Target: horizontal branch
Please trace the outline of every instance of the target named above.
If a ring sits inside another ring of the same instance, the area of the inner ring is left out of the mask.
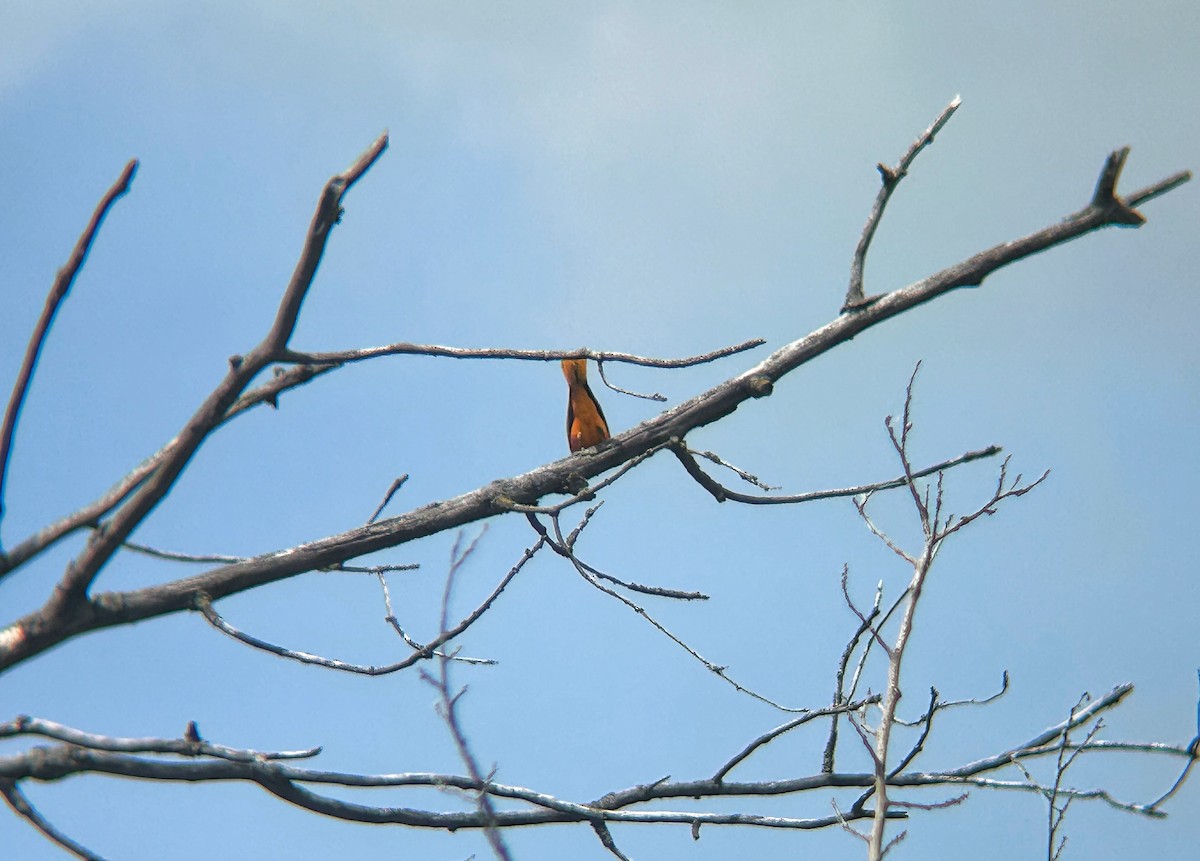
[[[237,780],[256,783],[279,797],[308,810],[351,821],[450,829],[486,827],[480,811],[446,812],[356,804],[322,796],[298,784],[362,788],[435,787],[487,793],[495,797],[529,804],[532,809],[496,811],[496,823],[499,827],[589,821],[736,825],[797,829],[823,828],[839,824],[837,816],[805,819],[760,816],[756,814],[626,809],[669,798],[703,799],[776,796],[843,788],[869,788],[876,778],[872,773],[826,773],[782,780],[729,782],[714,778],[690,781],[663,779],[606,794],[590,803],[571,802],[528,788],[458,775],[429,773],[357,774],[302,768],[278,760],[315,755],[320,749],[271,754],[228,748],[201,740],[197,733],[186,739],[124,739],[98,736],[39,719],[24,717],[0,725],[3,737],[37,734],[69,742],[0,757],[0,780],[13,785],[22,780],[55,781],[78,774],[106,774],[147,780],[196,782]],[[1114,707],[1129,690],[1123,685],[1063,723],[1047,729],[1022,746],[955,769],[939,772],[890,775],[888,785],[916,787],[1000,784],[981,775],[1011,766],[1012,757],[1052,757],[1061,746],[1049,743],[1068,726],[1086,722],[1099,711]],[[1078,790],[1078,797],[1104,799],[1104,790]],[[1088,743],[1087,749],[1126,749],[1118,744]],[[872,816],[872,811],[860,807],[845,816],[857,818]],[[1190,758],[1188,750],[1153,747],[1160,751]],[[187,756],[185,761],[157,759],[145,754]],[[1036,791],[1037,787],[1013,782],[1004,786]],[[1128,805],[1137,812],[1157,813],[1149,806]],[[759,738],[769,741],[777,732]]]
[[[706,363],[753,349],[766,343],[764,339],[758,338],[695,356],[675,359],[662,359],[621,352],[591,350],[586,348],[571,350],[528,350],[504,348],[468,348],[401,342],[385,346],[334,352],[310,352],[288,351],[281,361],[320,365],[346,364],[389,355],[418,355],[464,359],[504,359],[548,362],[571,358],[590,358],[600,362],[611,361],[658,368],[684,368]]]
[[[122,738],[89,733],[48,720],[22,715],[0,724],[0,739],[32,735],[58,740],[72,745],[110,752],[172,754],[191,756],[206,756],[233,761],[249,761],[311,758],[321,753],[321,747],[304,750],[272,752],[240,750],[203,741],[199,737],[175,739],[155,738]],[[193,724],[189,729],[192,735],[198,732]]]
[[[671,449],[691,476],[719,502],[731,500],[748,504],[764,505],[777,504],[794,504],[836,498],[852,497],[905,486],[911,480],[907,475],[886,481],[838,489],[823,490],[785,496],[767,496],[746,494],[734,491],[718,483],[703,471],[690,452],[681,443]],[[976,460],[994,456],[1002,451],[1001,447],[994,445],[983,449],[969,452],[915,472],[910,478],[920,478]]]
[[[970,777],[959,781],[964,785],[990,789],[1013,790],[1036,793],[1048,797],[1052,795],[1070,800],[1095,800],[1102,801],[1116,809],[1157,819],[1165,818],[1167,814],[1155,806],[1120,801],[1106,790],[1100,789],[1083,790],[1059,786],[1053,788],[1024,780],[1015,781]]]
[[[16,782],[23,780],[56,781],[75,774],[105,774],[153,781],[196,782],[237,780],[256,783],[284,800],[313,811],[344,820],[453,830],[486,827],[480,811],[446,812],[356,804],[319,795],[297,784],[334,785],[344,787],[427,787],[483,791],[495,797],[532,804],[533,809],[496,811],[496,825],[503,827],[600,820],[614,822],[738,825],[809,830],[837,825],[836,817],[801,819],[741,813],[716,813],[622,809],[657,798],[755,796],[788,794],[811,789],[861,785],[868,775],[825,775],[787,781],[756,783],[723,783],[704,781],[673,784],[661,782],[609,794],[590,804],[570,802],[531,789],[447,774],[413,773],[365,775],[318,771],[255,758],[194,761],[168,761],[70,745],[55,745],[0,758],[0,780]]]

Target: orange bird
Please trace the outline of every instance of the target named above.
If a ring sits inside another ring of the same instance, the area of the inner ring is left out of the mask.
[[[596,445],[610,437],[608,426],[601,408],[587,382],[587,359],[563,359],[561,365],[569,387],[567,413],[567,434],[570,451],[574,453],[582,448]]]

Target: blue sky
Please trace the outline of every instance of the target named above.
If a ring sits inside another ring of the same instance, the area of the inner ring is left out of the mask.
[[[854,246],[878,186],[875,162],[893,162],[955,94],[965,103],[897,192],[867,263],[868,292],[898,288],[985,247],[1044,227],[1085,204],[1107,153],[1130,144],[1125,191],[1200,164],[1196,90],[1200,14],[1192,3],[1008,4],[983,11],[949,3],[725,4],[128,3],[11,4],[0,12],[0,237],[0,379],[12,380],[45,293],[99,197],[131,156],[142,160],[132,191],[114,210],[54,327],[18,430],[0,535],[7,546],[92,498],[172,436],[223,373],[227,357],[253,347],[269,326],[322,185],[388,128],[392,147],[348,198],[292,345],[319,351],[409,341],[480,347],[598,348],[674,358],[761,336],[760,353],[681,372],[612,367],[617,384],[685,400],[837,315]],[[917,459],[929,462],[998,442],[1027,476],[1053,469],[1047,484],[949,543],[935,569],[904,679],[914,713],[931,683],[949,699],[989,694],[1007,669],[1014,687],[999,704],[946,716],[923,763],[931,769],[997,752],[1062,719],[1080,694],[1135,682],[1134,698],[1107,719],[1106,737],[1186,743],[1196,731],[1195,437],[1200,397],[1195,184],[1146,205],[1142,230],[1107,230],[1031,259],[865,334],[785,378],[773,394],[689,438],[793,493],[890,477],[898,471],[883,429],[918,358]],[[389,509],[393,514],[562,457],[565,386],[555,365],[389,357],[339,371],[220,431],[135,538],[185,553],[263,553],[360,525],[396,474],[413,476]],[[549,555],[535,560],[461,646],[500,666],[457,670],[471,742],[502,780],[582,800],[664,775],[700,777],[784,717],[738,695]],[[652,606],[658,617],[737,678],[791,704],[825,705],[836,659],[855,623],[838,594],[843,563],[864,602],[881,579],[894,595],[907,577],[843,501],[768,510],[718,506],[664,456],[615,484],[580,545],[586,559],[620,577],[712,594],[704,606]],[[369,772],[462,769],[418,677],[346,678],[248,651],[186,615],[79,638],[6,674],[0,716],[29,713],[105,734],[175,736],[194,718],[212,741],[265,749],[326,746],[318,767]],[[89,777],[27,789],[40,809],[75,838],[113,858],[366,855],[389,850],[424,858],[485,857],[482,838],[340,824],[291,809],[249,786],[165,786]],[[372,664],[398,658],[375,582],[347,575],[309,574],[219,604],[232,623],[290,647]],[[1045,812],[1036,797],[975,792],[965,807],[914,816],[901,856],[1037,857]],[[862,845],[840,831],[806,835],[711,829],[695,844],[685,829],[622,827],[613,834],[632,858],[862,856]],[[1200,839],[1192,784],[1159,823],[1080,803],[1068,817],[1069,857],[1183,856]],[[416,636],[432,634],[451,534],[380,555],[383,562],[420,562],[419,573],[392,576],[393,597]],[[455,596],[461,611],[488,590],[533,538],[523,519],[493,520]],[[1175,762],[1124,756],[1080,772],[1128,801],[1154,798],[1175,777]],[[41,605],[79,539],[0,584],[4,620]],[[519,858],[608,858],[589,829],[566,827],[510,835]],[[747,778],[814,771],[823,740],[814,731],[747,765]],[[125,553],[105,568],[97,587],[122,590],[195,572]],[[23,822],[0,815],[0,843],[21,859],[61,857]],[[598,390],[614,431],[654,416],[656,405]],[[951,478],[959,512],[991,487],[994,465],[978,464]],[[815,817],[830,812],[826,795],[739,807]],[[914,526],[900,500],[880,503],[880,518],[911,546]]]

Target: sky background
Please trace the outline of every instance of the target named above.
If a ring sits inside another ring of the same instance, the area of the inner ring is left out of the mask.
[[[964,104],[894,196],[866,266],[868,293],[897,289],[981,249],[1049,225],[1086,204],[1107,153],[1130,144],[1125,192],[1199,164],[1200,11],[1193,2],[964,5],[946,2],[810,4],[102,2],[0,6],[0,380],[13,380],[47,290],[99,198],[131,156],[142,162],[131,193],[114,208],[51,333],[17,433],[0,536],[7,546],[95,497],[174,434],[225,372],[228,356],[249,350],[268,329],[323,184],[388,128],[392,146],[347,197],[292,346],[327,351],[407,340],[470,347],[593,348],[675,358],[762,336],[758,352],[679,372],[609,366],[614,383],[682,402],[835,317],[845,291],[851,255],[879,184],[874,164],[895,160],[956,94]],[[924,464],[997,442],[1027,476],[1053,470],[1047,484],[952,539],[934,567],[905,670],[903,713],[918,715],[932,684],[949,700],[991,694],[1007,669],[1013,689],[995,705],[946,713],[918,767],[945,768],[1009,748],[1064,718],[1079,696],[1133,681],[1135,694],[1106,720],[1105,738],[1186,743],[1196,733],[1198,464],[1200,207],[1194,182],[1145,206],[1141,230],[1109,229],[1031,259],[868,332],[786,377],[773,394],[688,437],[790,493],[889,478],[899,471],[883,428],[919,359],[914,456]],[[340,370],[220,430],[135,539],[188,553],[261,554],[361,525],[397,474],[410,473],[391,515],[564,456],[565,387],[556,364],[391,357]],[[456,668],[466,728],[478,757],[505,781],[579,801],[664,776],[701,778],[785,716],[736,692],[549,554],[536,558],[461,642],[464,654],[497,659],[495,668]],[[910,575],[865,529],[848,500],[770,509],[718,505],[663,455],[615,484],[578,547],[585,560],[618,577],[712,595],[706,604],[646,603],[653,614],[740,681],[791,706],[827,705],[837,659],[856,623],[839,594],[841,568],[864,605],[879,581],[895,596]],[[192,613],[75,639],[9,672],[0,684],[0,718],[28,713],[101,734],[178,737],[190,719],[214,742],[259,749],[326,748],[313,767],[360,772],[463,771],[417,672],[373,679],[332,673],[247,650]],[[25,789],[53,823],[103,856],[126,859],[238,857],[488,857],[483,837],[339,823],[292,808],[249,785],[184,786],[84,777]],[[382,665],[406,654],[386,624],[379,585],[368,576],[308,574],[218,603],[230,623],[291,648]],[[1044,858],[1045,806],[1034,795],[975,791],[964,806],[914,815],[898,857]],[[812,835],[744,829],[624,826],[612,832],[631,858],[863,857],[864,845],[836,828]],[[1200,839],[1194,779],[1159,823],[1084,802],[1071,807],[1066,858],[1188,857]],[[453,534],[375,556],[422,569],[389,578],[397,614],[418,639],[432,637]],[[458,614],[486,594],[534,538],[522,517],[492,520],[454,595]],[[1117,754],[1071,774],[1131,802],[1158,797],[1178,773],[1178,760]],[[0,584],[3,621],[42,605],[81,536]],[[506,834],[520,859],[610,858],[586,827],[562,826]],[[781,741],[733,774],[746,780],[817,772],[823,727]],[[98,590],[129,590],[198,571],[125,553],[105,567]],[[26,823],[0,812],[0,856],[30,860],[64,857]],[[973,509],[991,490],[996,462],[959,469],[948,481],[954,511]],[[795,816],[829,815],[830,793],[705,806]],[[660,407],[596,387],[615,432],[652,417]],[[917,541],[913,517],[899,496],[878,502],[879,520],[908,548]],[[363,803],[458,807],[446,794],[350,793]],[[841,767],[867,767],[848,739]],[[901,796],[932,803],[943,791]]]

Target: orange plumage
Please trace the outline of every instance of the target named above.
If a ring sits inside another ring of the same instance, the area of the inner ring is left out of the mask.
[[[582,448],[597,445],[610,437],[609,429],[601,408],[587,382],[587,363],[585,359],[564,359],[561,364],[563,372],[568,384],[567,433],[570,451],[574,453]]]

